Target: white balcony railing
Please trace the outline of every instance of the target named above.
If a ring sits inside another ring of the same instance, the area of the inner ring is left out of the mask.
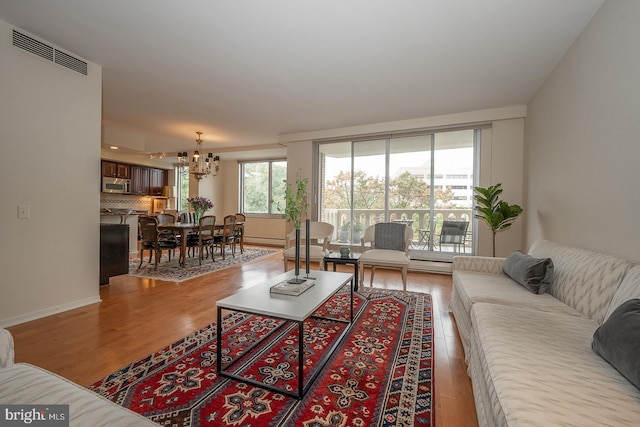
[[[473,213],[471,209],[433,209],[433,220],[430,216],[431,211],[427,209],[395,209],[389,210],[389,221],[403,221],[413,229],[414,233],[411,249],[436,250],[451,252],[461,248],[454,248],[451,244],[441,249],[437,244],[437,237],[440,233],[441,224],[444,220],[461,221],[469,221],[469,227],[467,231],[466,243],[461,250],[467,253],[471,252],[472,221]],[[347,245],[359,245],[361,234],[369,225],[385,221],[384,209],[357,209],[353,211],[353,222],[350,209],[323,209],[321,220],[333,224],[335,228],[335,233],[332,240],[333,243]],[[431,233],[432,228],[436,233]]]

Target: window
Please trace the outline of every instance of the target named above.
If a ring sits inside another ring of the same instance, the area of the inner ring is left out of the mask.
[[[378,137],[348,141],[324,142],[316,144],[319,175],[317,184],[319,192],[318,219],[334,225],[336,233],[331,242],[341,245],[359,245],[362,232],[369,226],[379,222],[396,221],[410,226],[414,232],[413,241],[411,245],[411,257],[415,259],[449,259],[458,251],[472,253],[473,247],[472,237],[473,225],[469,224],[469,236],[461,248],[439,243],[443,221],[460,221],[469,222],[473,220],[472,201],[470,194],[475,174],[474,166],[477,141],[480,133],[478,128],[402,135],[385,135]]]
[[[188,210],[189,206],[187,200],[189,196],[189,172],[187,171],[185,172],[183,168],[177,167],[176,170],[177,181],[178,181],[176,198],[177,202],[177,209],[180,211]]]
[[[247,214],[281,214],[284,207],[284,198],[285,182],[287,175],[287,170],[286,161],[261,161],[257,162],[246,162],[240,163],[240,172],[241,180],[240,187],[241,191],[240,200],[241,201],[240,212]]]

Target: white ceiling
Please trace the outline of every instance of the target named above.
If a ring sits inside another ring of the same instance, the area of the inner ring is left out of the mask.
[[[192,150],[197,129],[203,131],[204,148],[229,152],[241,148],[278,144],[279,135],[526,104],[598,9],[604,0],[285,0],[255,1],[187,0],[181,1],[137,0],[0,0],[0,19],[103,67],[103,123],[134,128],[144,135],[146,152]]]

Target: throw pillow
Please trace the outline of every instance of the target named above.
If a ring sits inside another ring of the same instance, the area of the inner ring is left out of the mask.
[[[517,251],[510,254],[506,259],[503,265],[503,272],[508,276],[527,289],[536,294],[543,294],[550,288],[554,270],[552,259],[548,258],[535,258],[525,254],[520,251]]]
[[[614,310],[607,320],[596,330],[593,337],[592,348],[594,352],[603,358],[640,390],[640,344],[640,299],[632,299],[622,304]]]

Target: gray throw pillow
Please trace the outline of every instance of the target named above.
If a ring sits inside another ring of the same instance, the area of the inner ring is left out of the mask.
[[[640,299],[633,299],[627,301],[614,310],[607,320],[596,330],[593,337],[592,348],[594,352],[603,358],[640,390]]]
[[[536,294],[543,294],[550,288],[554,270],[552,259],[548,258],[535,258],[525,254],[520,251],[517,251],[510,254],[506,259],[503,265],[503,272],[508,276],[527,289]]]

